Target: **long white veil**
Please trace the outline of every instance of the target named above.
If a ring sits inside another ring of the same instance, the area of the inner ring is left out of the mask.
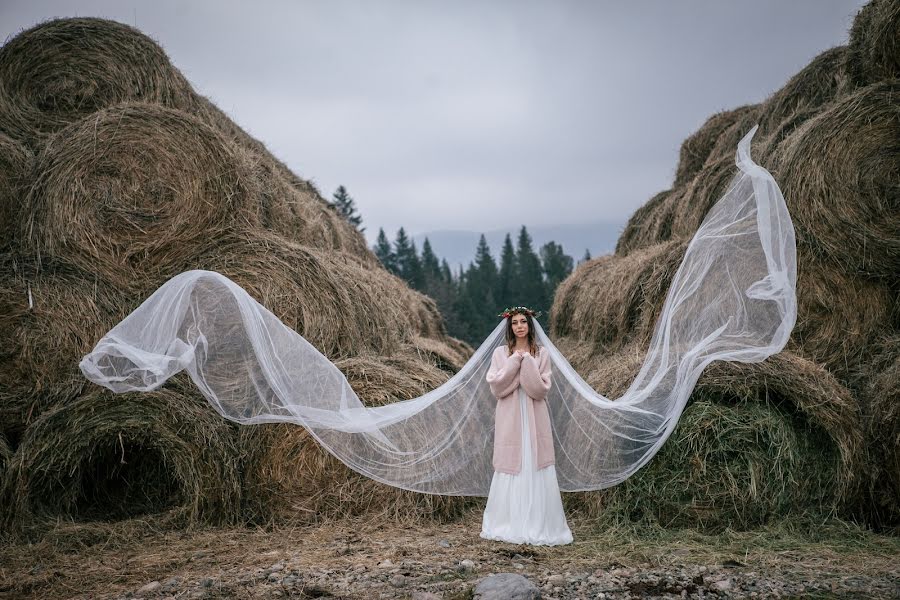
[[[222,417],[244,424],[290,422],[306,427],[326,449],[357,471],[373,479],[405,489],[433,494],[486,496],[490,486],[495,400],[486,381],[492,350],[503,343],[505,321],[501,321],[458,373],[438,388],[418,398],[377,407],[365,407],[336,366],[230,279],[214,271],[193,270],[174,276],[100,340],[79,366],[87,378],[116,392],[153,390],[183,368]],[[756,126],[740,141],[736,155],[737,172],[724,195],[710,210],[690,244],[668,292],[642,368],[624,395],[614,400],[596,393],[575,371],[535,321],[538,341],[550,351],[553,375],[548,399],[556,448],[556,471],[562,491],[601,489],[621,482],[649,461],[672,432],[703,369],[714,360],[759,362],[783,349],[797,316],[795,233],[781,192],[770,173],[750,160],[749,149]]]

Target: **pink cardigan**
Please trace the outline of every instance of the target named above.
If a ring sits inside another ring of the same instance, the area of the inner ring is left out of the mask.
[[[490,368],[486,378],[493,394],[498,400],[496,409],[493,466],[496,471],[515,475],[520,472],[522,447],[520,402],[517,395],[520,384],[525,391],[532,450],[534,454],[536,468],[540,469],[555,463],[555,458],[548,406],[546,400],[551,384],[551,374],[549,354],[545,348],[539,347],[539,358],[535,359],[531,354],[508,356],[506,345],[494,349]]]

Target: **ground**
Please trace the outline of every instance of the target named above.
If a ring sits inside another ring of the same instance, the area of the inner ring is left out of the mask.
[[[493,573],[518,572],[537,585],[545,598],[689,598],[712,597],[759,598],[900,598],[900,536],[874,533],[864,528],[833,519],[823,523],[790,521],[754,531],[703,534],[695,530],[599,523],[595,520],[569,518],[576,542],[563,547],[533,547],[481,540],[479,515],[476,511],[452,523],[381,523],[347,518],[314,525],[255,527],[203,527],[190,530],[159,530],[152,518],[97,524],[61,522],[36,542],[5,542],[0,550],[0,598],[313,598],[470,598],[476,582]]]

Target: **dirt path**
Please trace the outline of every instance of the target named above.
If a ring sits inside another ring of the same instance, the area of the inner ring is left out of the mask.
[[[778,529],[707,536],[691,530],[633,530],[611,527],[598,530],[595,523],[570,519],[575,539],[572,545],[550,548],[511,545],[479,539],[480,515],[474,514],[453,524],[381,525],[359,520],[343,520],[320,525],[271,529],[220,528],[191,531],[155,531],[153,522],[135,521],[110,525],[62,524],[36,544],[5,544],[0,553],[0,598],[371,598],[468,598],[475,583],[490,574],[509,572],[522,574],[541,589],[544,598],[734,597],[739,598],[900,598],[900,538],[877,535],[838,523],[804,532]]]

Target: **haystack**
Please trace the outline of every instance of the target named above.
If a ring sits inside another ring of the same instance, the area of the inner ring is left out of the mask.
[[[68,515],[77,520],[111,520],[141,514],[150,514],[178,508],[180,526],[194,522],[232,522],[240,516],[241,492],[239,449],[234,425],[213,413],[206,401],[187,378],[180,376],[165,388],[148,393],[116,395],[96,387],[70,403],[57,405],[29,426],[7,468],[3,493],[4,521],[12,530],[23,530],[44,519]]]
[[[871,0],[858,12],[851,29],[846,66],[846,70],[853,84],[857,86],[864,86],[883,80],[900,78],[900,5],[894,0]]]
[[[98,18],[68,18],[47,21],[18,34],[0,48],[0,79],[6,89],[7,102],[15,106],[15,111],[3,110],[7,118],[14,122],[20,132],[28,132],[27,143],[40,145],[42,137],[55,132],[99,110],[124,102],[139,101],[187,111],[195,110],[198,105],[196,95],[185,78],[171,63],[163,50],[147,36],[125,24]]]
[[[13,225],[17,220],[17,214],[20,208],[27,178],[32,167],[33,157],[30,151],[26,147],[0,132],[0,249],[11,245],[13,230]]]
[[[441,519],[450,518],[478,503],[478,499],[417,494],[375,482],[350,469],[329,453],[303,428],[287,425],[241,428],[242,446],[251,452],[246,468],[245,495],[249,518],[261,521],[295,519],[311,522],[351,515],[367,514],[374,518],[405,520],[425,517]],[[450,377],[435,364],[423,362],[414,346],[407,346],[399,353],[389,358],[374,353],[335,361],[365,405],[376,406],[420,396],[440,386]]]
[[[702,169],[714,147],[716,142],[723,132],[749,112],[755,111],[755,105],[745,105],[732,110],[722,111],[709,117],[700,129],[684,141],[681,146],[674,184],[677,187],[687,183]]]
[[[640,368],[653,324],[674,272],[671,252],[689,240],[734,173],[734,154],[738,141],[758,122],[750,154],[773,174],[783,190],[798,236],[798,319],[786,350],[763,363],[751,365],[713,363],[703,374],[675,434],[652,464],[606,495],[576,495],[572,505],[589,508],[642,505],[641,512],[666,522],[719,526],[725,524],[749,525],[786,511],[838,507],[839,513],[881,526],[900,523],[899,406],[897,359],[900,319],[900,245],[900,107],[896,76],[900,57],[900,3],[877,0],[866,5],[854,21],[850,45],[827,49],[762,103],[714,115],[683,144],[675,183],[635,211],[618,242],[615,254],[584,263],[557,289],[550,326],[564,352],[586,355],[576,367],[599,392],[621,395]],[[727,457],[715,473],[743,473],[740,485],[698,493],[696,467],[705,465],[704,453]],[[758,444],[766,428],[778,432],[778,443]],[[744,455],[742,447],[749,448],[747,464],[727,464]],[[757,496],[761,475],[769,491]],[[694,414],[713,415],[702,426]],[[701,445],[685,445],[710,432]],[[745,432],[760,430],[743,440]],[[821,477],[811,488],[806,482]]]
[[[842,265],[849,273],[895,281],[900,268],[900,189],[896,186],[900,176],[900,82],[894,80],[873,84],[849,94],[795,130],[777,149],[773,160],[778,166],[779,181],[798,233],[813,251]]]
[[[259,427],[255,436],[231,437],[229,426],[180,374],[155,394],[113,397],[84,379],[76,364],[100,337],[170,277],[189,269],[213,269],[231,278],[333,360],[367,360],[361,387],[373,376],[398,378],[396,387],[384,385],[382,395],[439,382],[463,366],[472,348],[448,337],[437,304],[383,269],[360,233],[327,204],[312,184],[297,176],[207,99],[196,93],[155,42],[129,26],[99,19],[57,19],[26,30],[0,50],[0,146],[7,149],[0,163],[0,205],[10,232],[0,256],[0,334],[7,340],[0,369],[0,432],[14,456],[3,489],[11,507],[6,522],[22,529],[43,515],[67,515],[78,519],[113,518],[146,512],[174,511],[181,521],[230,521],[242,514],[243,464],[238,457],[263,457],[283,446],[279,431],[303,438],[302,427]],[[284,490],[303,477],[303,464],[283,465],[278,481],[263,482],[250,460],[247,482]],[[115,466],[114,441],[127,453],[143,451],[132,467]],[[377,484],[361,481],[354,492],[363,503]],[[133,481],[155,492],[145,497],[134,495]],[[192,418],[196,428],[181,430],[180,418]],[[101,451],[90,455],[87,438]],[[330,464],[329,469],[345,473],[344,465]]]

